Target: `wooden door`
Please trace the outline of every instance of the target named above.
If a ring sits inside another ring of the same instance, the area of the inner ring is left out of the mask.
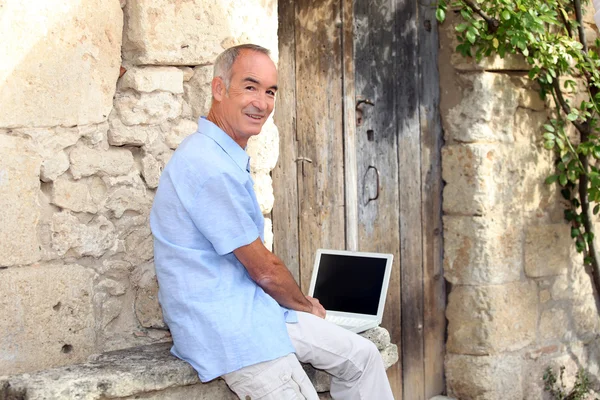
[[[438,115],[437,34],[434,15],[435,7],[408,0],[279,0],[279,92],[274,119],[280,131],[280,159],[273,173],[276,202],[273,210],[274,250],[286,263],[304,290],[308,289],[316,249],[320,247],[394,253],[394,263],[383,323],[398,346],[400,360],[388,373],[396,399],[427,399],[444,391],[443,365],[445,321],[444,315],[445,295],[441,267],[441,202],[440,150],[441,132]]]

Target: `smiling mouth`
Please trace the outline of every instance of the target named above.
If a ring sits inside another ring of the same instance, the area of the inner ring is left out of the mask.
[[[263,116],[262,115],[250,114],[246,114],[247,116],[256,121],[259,121],[263,119]]]

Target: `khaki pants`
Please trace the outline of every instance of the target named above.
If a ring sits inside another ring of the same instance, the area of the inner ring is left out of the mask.
[[[243,400],[318,400],[318,395],[299,362],[311,363],[315,368],[324,370],[332,375],[330,395],[336,400],[394,400],[380,355],[373,342],[308,313],[298,312],[298,324],[287,324],[289,335],[297,353],[273,360],[246,367],[223,376],[230,388]]]

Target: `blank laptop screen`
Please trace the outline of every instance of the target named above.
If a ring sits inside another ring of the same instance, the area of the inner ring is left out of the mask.
[[[349,255],[321,254],[318,273],[316,280],[313,296],[319,300],[326,310],[364,314],[377,315],[378,308],[384,277],[387,259]]]

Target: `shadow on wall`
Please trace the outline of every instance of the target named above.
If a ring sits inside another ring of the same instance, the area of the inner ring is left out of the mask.
[[[129,0],[122,10],[118,0],[6,0],[0,7],[0,36],[6,39],[0,45],[0,80],[0,216],[0,314],[5,319],[0,328],[0,375],[32,371],[82,361],[91,353],[168,340],[158,305],[148,215],[161,170],[181,140],[194,131],[197,115],[210,103],[204,88],[210,81],[210,65],[222,48],[243,42],[256,42],[276,50],[277,15],[275,1],[255,0],[240,8],[235,1],[211,1]],[[127,85],[118,80],[123,37],[123,62],[130,76]]]

